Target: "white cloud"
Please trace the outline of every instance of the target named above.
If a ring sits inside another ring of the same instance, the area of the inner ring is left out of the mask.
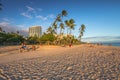
[[[24,12],[22,13],[21,14],[21,15],[30,19],[33,17],[29,14],[25,12]]]
[[[29,12],[30,11],[34,11],[36,10],[32,7],[28,6],[26,6]]]
[[[54,18],[56,17],[52,14],[48,15],[49,18]]]
[[[10,21],[9,19],[5,18],[2,19],[2,20],[7,22]]]
[[[22,26],[21,24],[21,26],[19,25],[20,26],[14,25],[10,24],[12,23],[6,22],[0,22],[0,27],[1,27],[3,31],[8,32],[14,32],[19,31],[21,35],[27,36],[28,34],[28,29],[24,29]]]
[[[10,24],[12,23],[6,22],[0,22],[0,27],[1,27],[3,31],[9,32],[13,32],[17,31],[17,27],[12,25]]]
[[[23,28],[26,26],[23,24],[19,24],[21,25],[17,25],[18,27]]]
[[[30,19],[34,17],[31,15],[36,13],[36,12],[34,8],[29,6],[26,6],[27,10],[26,11],[21,13],[21,15],[25,17]]]
[[[9,22],[0,22],[0,26],[6,26],[10,24]]]
[[[44,21],[55,17],[53,16],[55,15],[51,14],[47,16],[43,16],[39,15],[35,17]]]
[[[48,18],[40,15],[35,17],[44,21],[44,20],[48,20],[46,19]]]
[[[42,10],[41,8],[36,8],[36,9],[32,7],[27,5],[26,8],[28,9],[26,11],[21,13],[21,15],[25,17],[30,19],[35,18],[36,20],[36,18],[41,20],[46,21],[46,20],[54,18],[55,16],[52,14],[46,15],[48,16],[37,15],[39,11],[43,11]]]

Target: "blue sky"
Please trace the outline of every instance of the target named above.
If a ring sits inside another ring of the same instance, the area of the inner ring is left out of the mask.
[[[83,38],[89,37],[104,36],[120,36],[120,0],[1,0],[1,2],[3,5],[3,9],[4,10],[0,11],[0,26],[2,26],[6,29],[8,28],[9,32],[11,30],[21,30],[28,31],[28,28],[31,26],[38,25],[42,26],[43,32],[51,25],[55,18],[58,13],[65,9],[68,13],[68,16],[65,18],[63,19],[68,19],[72,18],[74,19],[76,23],[75,30],[71,32],[73,32],[75,36],[78,36],[78,30],[81,24],[85,24],[86,26],[85,34],[84,34]]]

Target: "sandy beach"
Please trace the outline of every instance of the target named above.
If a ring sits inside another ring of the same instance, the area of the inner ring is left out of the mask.
[[[120,80],[120,47],[106,46],[98,45],[100,46],[94,45],[89,45],[83,44],[85,45],[80,45],[72,46],[71,48],[67,46],[66,47],[54,46],[40,46],[37,50],[33,51],[27,51],[20,53],[18,49],[19,49],[20,46],[16,46],[0,47],[0,80]]]

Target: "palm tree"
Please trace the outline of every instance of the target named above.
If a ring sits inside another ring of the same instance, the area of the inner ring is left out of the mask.
[[[67,29],[67,34],[68,42],[71,43],[71,32],[75,27],[76,26],[75,23],[74,19],[69,19],[71,20],[66,20],[65,22]],[[69,36],[68,33],[68,29],[70,29]]]
[[[79,34],[80,32],[79,36],[80,42],[81,40],[81,36],[82,38],[84,31],[85,33],[85,28],[86,28],[84,24],[83,23],[79,29]]]
[[[67,11],[65,10],[61,10],[63,11],[59,14],[57,16],[55,20],[52,25],[52,26],[56,33],[57,33],[58,24],[59,25],[63,26],[61,24],[62,21],[61,16],[63,19],[63,16],[67,16]]]
[[[65,16],[69,15],[68,14],[66,10],[62,10],[62,14],[61,12],[63,18],[64,15]]]
[[[62,23],[60,23],[60,36],[62,33],[63,28],[64,30],[64,24]]]
[[[50,27],[52,26],[48,27],[47,31],[48,33],[52,33],[52,27]]]
[[[61,16],[62,15],[58,14],[55,20],[52,25],[52,27],[56,34],[57,34],[58,22],[62,22],[61,17]]]
[[[57,27],[58,29],[57,25],[56,21],[55,21],[52,26],[56,33],[57,35]]]
[[[55,34],[54,28],[53,30],[51,26],[47,29],[47,32],[51,34]]]
[[[61,14],[58,14],[55,20],[55,22],[61,22],[62,21],[61,18]]]
[[[65,22],[67,29],[67,35],[68,33],[68,29],[70,29],[69,35],[70,33],[71,35],[71,30],[73,30],[76,25],[73,23],[75,23],[74,19],[69,19],[71,20],[65,20]]]
[[[65,20],[65,24],[67,29],[67,36],[68,34],[68,29],[70,25],[69,21],[67,20]]]
[[[75,29],[73,28],[77,25],[73,24],[75,23],[74,19],[70,19],[69,22],[70,26],[69,24],[70,32],[69,34],[71,34],[72,31],[70,31]]]

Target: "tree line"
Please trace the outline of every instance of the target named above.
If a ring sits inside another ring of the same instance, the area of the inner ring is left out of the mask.
[[[65,10],[62,10],[61,13],[58,14],[55,19],[52,23],[47,29],[46,32],[44,32],[42,36],[38,39],[38,38],[34,36],[35,37],[30,37],[28,38],[32,40],[29,42],[36,42],[34,41],[39,42],[45,44],[45,43],[48,44],[62,45],[75,44],[79,44],[81,43],[81,39],[85,31],[85,27],[86,28],[84,24],[81,25],[79,29],[79,35],[77,39],[72,33],[72,30],[74,30],[76,25],[75,22],[76,21],[72,18],[68,19],[69,20],[64,20],[64,16],[65,18],[68,14],[69,13]],[[66,34],[65,32],[66,29]]]
[[[1,31],[1,26],[0,29],[0,45],[15,45],[20,44],[20,43],[25,41],[25,38],[17,33],[12,33],[14,32],[8,33],[4,32],[6,31]]]
[[[45,32],[43,34],[40,38],[36,36],[32,37],[29,37],[25,38],[25,37],[20,35],[18,30],[16,33],[10,32],[12,33],[6,33],[4,30],[3,32],[1,26],[0,29],[0,44],[5,43],[16,43],[18,44],[22,42],[27,42],[29,44],[34,44],[38,43],[47,44],[62,45],[74,44],[78,44],[81,43],[81,39],[85,31],[85,26],[86,25],[82,24],[79,29],[79,35],[77,39],[72,33],[72,30],[74,30],[76,25],[75,20],[73,18],[67,19],[69,20],[64,20],[64,19],[68,14],[69,13],[65,10],[62,10],[61,13],[58,14],[55,19]],[[65,32],[66,29],[66,34]]]

